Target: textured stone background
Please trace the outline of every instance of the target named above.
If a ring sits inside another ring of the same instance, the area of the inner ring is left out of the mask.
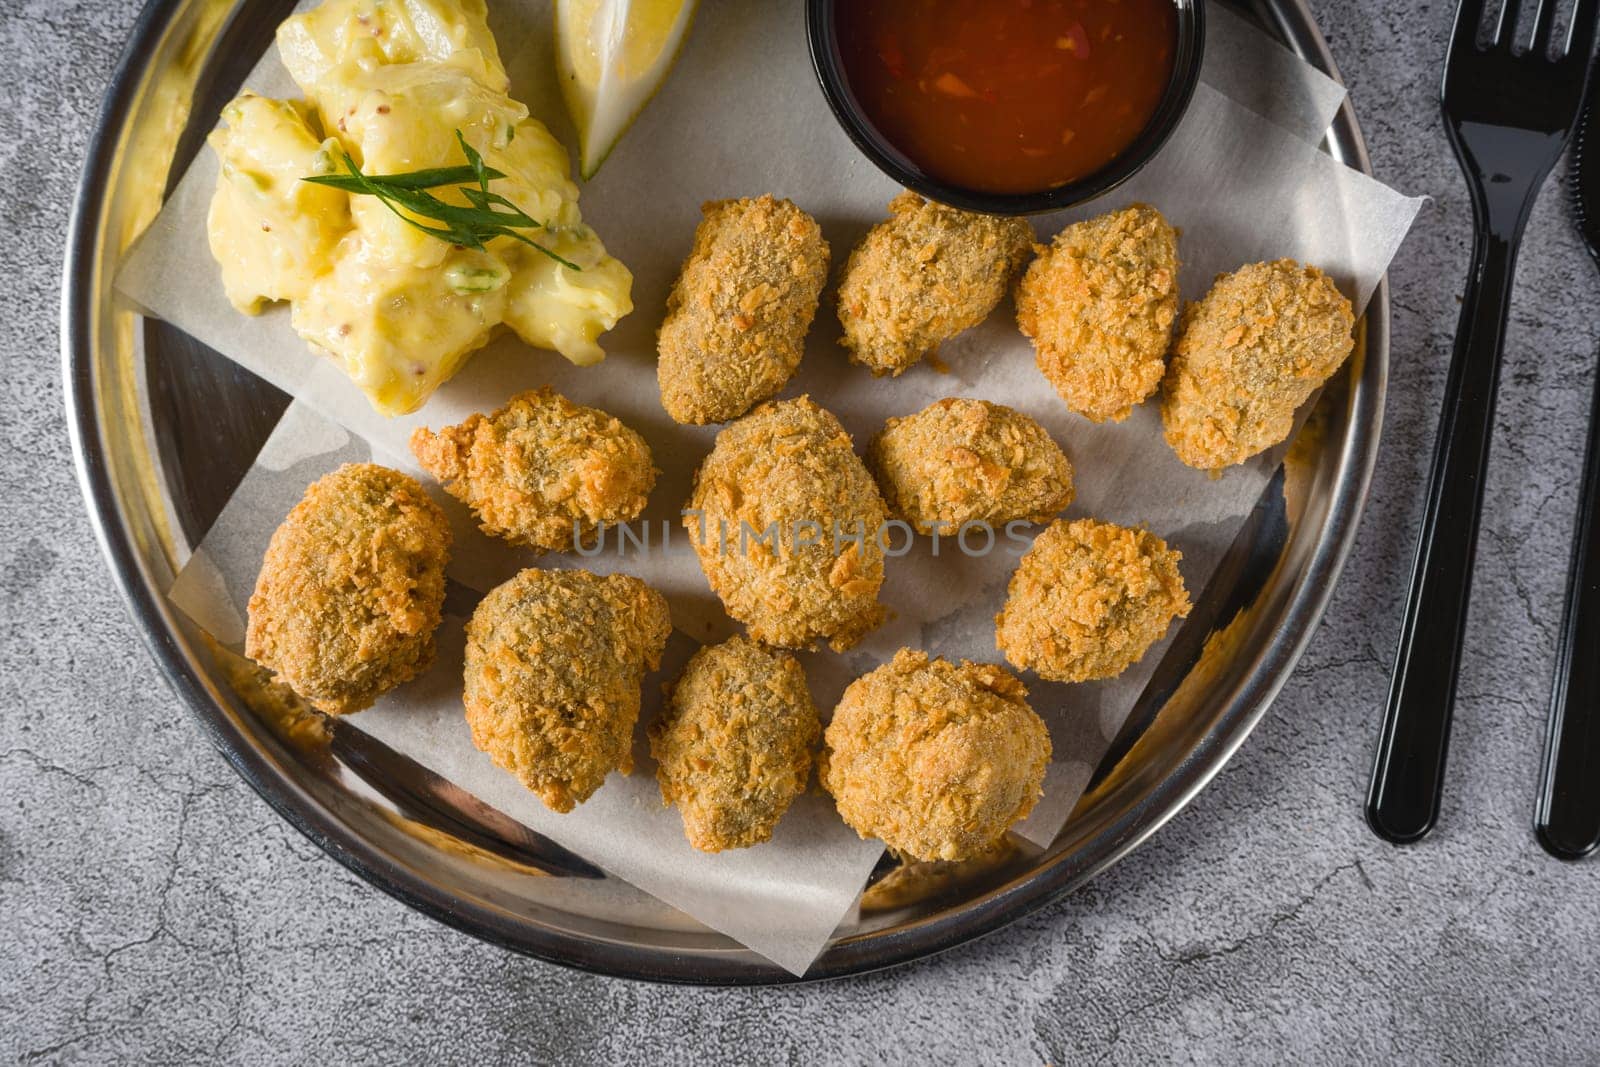
[[[486,1062],[663,1060],[1052,1063],[1150,1058],[1578,1062],[1600,1057],[1600,866],[1561,866],[1539,852],[1528,832],[1588,396],[1600,335],[1600,284],[1571,231],[1568,206],[1552,187],[1539,205],[1522,258],[1444,817],[1426,845],[1399,852],[1369,835],[1359,817],[1468,250],[1469,210],[1433,102],[1451,7],[1445,0],[1392,4],[1323,0],[1314,3],[1361,113],[1381,178],[1433,198],[1394,268],[1394,366],[1382,457],[1362,534],[1327,619],[1276,707],[1216,782],[1147,846],[1078,895],[982,942],[895,972],[816,987],[745,992],[672,990],[595,978],[511,956],[432,923],[362,883],[278,820],[205,743],[146,655],[92,539],[71,469],[58,380],[57,281],[68,200],[105,83],[136,11],[136,0],[6,0],[0,13],[1,276],[14,293],[1,320],[0,513],[0,1057],[7,1061]]]

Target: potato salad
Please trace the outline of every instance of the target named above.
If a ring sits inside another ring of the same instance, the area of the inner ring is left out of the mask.
[[[565,150],[507,91],[508,84],[481,0],[327,0],[321,6],[288,19],[276,33],[281,59],[305,96],[305,102],[272,100],[245,91],[222,111],[224,124],[209,138],[221,168],[208,219],[209,240],[231,303],[251,315],[274,301],[289,301],[294,329],[314,347],[335,359],[382,413],[397,416],[417,409],[503,322],[531,345],[556,351],[577,365],[603,359],[598,337],[631,310],[631,275],[580,217]],[[481,207],[485,193],[535,222],[511,233],[502,227],[468,239],[443,232],[452,225],[397,205],[395,200],[302,180],[333,175],[399,176],[419,189],[417,173],[464,168],[474,153],[494,179],[488,185],[450,184],[426,189],[445,209]]]

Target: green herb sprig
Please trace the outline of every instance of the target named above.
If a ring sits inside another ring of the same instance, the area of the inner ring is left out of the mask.
[[[434,168],[381,176],[364,174],[341,147],[337,153],[349,173],[307,176],[301,180],[354,194],[375,196],[411,227],[455,245],[482,251],[487,240],[504,236],[525,244],[573,271],[583,268],[517,231],[527,229],[544,229],[544,224],[527,215],[510,200],[489,190],[489,181],[506,177],[504,173],[485,164],[480,154],[468,144],[458,129],[455,135],[469,164],[465,166]],[[471,206],[446,203],[427,190],[452,186]],[[443,226],[427,226],[412,215],[438,222]]]

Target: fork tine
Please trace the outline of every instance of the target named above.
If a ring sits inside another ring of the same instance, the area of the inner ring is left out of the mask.
[[[1496,25],[1493,44],[1509,48],[1513,45],[1518,21],[1520,14],[1521,0],[1504,0],[1503,6]]]
[[[1568,34],[1566,57],[1573,57],[1586,66],[1593,48],[1598,20],[1600,20],[1600,0],[1577,0]]]
[[[1542,58],[1548,56],[1552,39],[1558,0],[1540,0],[1535,16],[1534,32],[1530,51],[1532,55]]]
[[[1460,0],[1453,29],[1449,54],[1465,54],[1476,48],[1479,30],[1483,20],[1485,0]]]

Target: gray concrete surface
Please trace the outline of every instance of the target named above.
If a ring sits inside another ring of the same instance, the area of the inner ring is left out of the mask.
[[[1560,866],[1537,850],[1528,832],[1588,396],[1600,335],[1600,283],[1571,232],[1568,207],[1552,187],[1538,207],[1521,266],[1442,826],[1425,845],[1400,852],[1374,840],[1359,817],[1468,247],[1469,211],[1432,102],[1451,6],[1444,0],[1394,4],[1320,0],[1315,5],[1361,112],[1381,177],[1433,199],[1394,268],[1394,369],[1382,457],[1362,535],[1325,623],[1272,713],[1212,787],[1142,850],[1078,895],[982,942],[895,972],[819,987],[740,992],[656,988],[586,976],[506,954],[432,923],[365,885],[277,819],[204,742],[147,657],[93,543],[70,466],[57,372],[57,281],[67,203],[103,87],[137,8],[135,0],[8,0],[0,14],[1,276],[12,293],[0,318],[0,501],[0,1058],[8,1062],[928,1062],[1061,1063],[1091,1060],[1577,1062],[1600,1059],[1600,865]]]

